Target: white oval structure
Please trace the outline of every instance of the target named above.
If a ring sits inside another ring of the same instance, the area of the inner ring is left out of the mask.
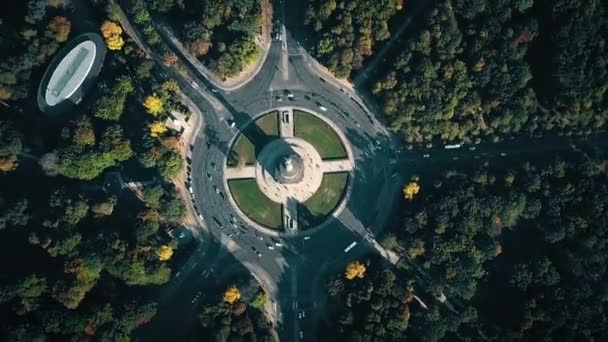
[[[39,86],[37,99],[40,109],[48,113],[60,113],[80,102],[86,90],[92,85],[91,81],[97,76],[101,69],[107,50],[101,36],[95,33],[85,33],[71,40],[58,52],[49,65]]]
[[[72,49],[61,61],[54,71],[46,88],[45,96],[46,105],[53,106],[73,95],[77,89],[81,86],[92,68],[96,52],[96,45],[91,41],[84,41]]]

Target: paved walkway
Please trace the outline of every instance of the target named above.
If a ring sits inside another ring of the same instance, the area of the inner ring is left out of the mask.
[[[323,161],[321,168],[322,172],[327,173],[336,172],[340,172],[349,171],[353,169],[353,165],[350,159],[341,159],[337,160]]]
[[[256,173],[256,168],[253,166],[243,166],[245,167],[235,168],[226,168],[225,173],[225,177],[228,179],[236,179],[255,178],[256,176],[255,171]]]
[[[284,109],[280,110],[280,137],[285,138],[294,137],[293,111],[291,107],[290,109]]]

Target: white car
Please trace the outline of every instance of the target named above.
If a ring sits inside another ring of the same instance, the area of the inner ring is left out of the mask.
[[[319,106],[319,109],[323,111],[327,111],[327,108],[323,106]]]
[[[305,235],[304,240],[309,240],[312,238],[310,236],[306,236]]]

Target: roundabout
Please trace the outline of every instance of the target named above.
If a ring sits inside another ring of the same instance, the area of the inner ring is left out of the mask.
[[[264,232],[295,234],[300,231],[320,226],[339,212],[349,186],[349,174],[354,170],[354,163],[348,142],[334,123],[311,111],[292,107],[282,107],[268,113],[260,115],[242,128],[231,145],[229,156],[224,164],[225,185],[232,203],[248,223]]]

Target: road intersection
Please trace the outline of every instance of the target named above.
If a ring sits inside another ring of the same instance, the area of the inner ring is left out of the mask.
[[[163,40],[176,54],[186,69],[182,74],[164,66],[161,58],[139,40],[135,38],[162,69],[160,77],[176,80],[195,113],[202,115],[202,124],[199,132],[192,134],[191,151],[189,158],[189,177],[194,194],[191,208],[199,219],[200,231],[204,243],[214,246],[192,257],[185,267],[191,271],[174,278],[169,286],[173,297],[183,299],[167,301],[164,306],[169,308],[170,316],[160,313],[170,319],[192,315],[191,310],[183,310],[208,282],[200,282],[204,270],[214,270],[203,277],[219,279],[225,274],[244,267],[254,276],[269,295],[272,309],[269,313],[282,339],[288,341],[299,341],[301,331],[306,341],[314,340],[315,312],[320,312],[325,296],[323,289],[326,274],[342,271],[348,260],[376,251],[395,264],[398,257],[382,248],[374,239],[386,225],[404,182],[418,172],[439,172],[455,162],[481,163],[485,160],[506,157],[500,149],[513,153],[524,150],[517,144],[478,145],[475,150],[444,150],[440,147],[410,151],[378,121],[354,90],[341,87],[339,81],[331,79],[291,36],[283,26],[280,40],[272,40],[265,59],[254,76],[237,88],[221,89],[187,59],[170,38],[161,33]],[[225,160],[235,135],[258,115],[284,106],[302,108],[321,113],[338,127],[350,143],[350,150],[355,166],[352,172],[351,190],[339,215],[329,220],[322,228],[279,237],[251,228],[230,200],[225,181]],[[127,20],[126,15],[121,22],[130,35],[137,37]],[[550,148],[557,145],[537,143],[531,149]],[[354,248],[343,252],[353,242],[358,242]],[[177,291],[181,283],[189,285]]]

